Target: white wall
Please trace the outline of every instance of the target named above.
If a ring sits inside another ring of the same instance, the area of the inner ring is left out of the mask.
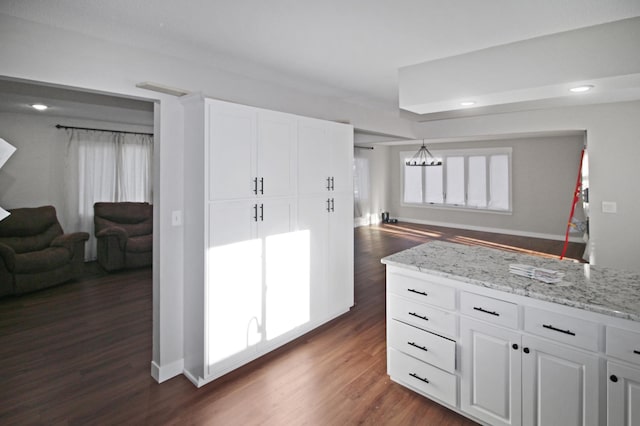
[[[148,126],[132,125],[103,121],[59,117],[43,114],[0,113],[0,136],[18,149],[0,171],[0,205],[7,209],[23,207],[36,207],[44,205],[53,205],[56,209],[58,218],[65,232],[75,232],[65,217],[65,202],[68,198],[66,193],[73,189],[64,187],[64,175],[66,160],[67,145],[69,138],[67,131],[55,128],[56,124],[85,127],[147,132],[154,131]]]
[[[421,124],[418,130],[424,137],[433,138],[468,137],[480,135],[494,135],[518,133],[575,130],[586,130],[589,155],[590,203],[590,219],[592,262],[598,265],[640,272],[640,227],[637,222],[640,215],[640,188],[636,185],[638,165],[640,158],[640,102],[621,103],[561,108],[426,122]],[[617,201],[618,214],[603,213],[601,207],[603,201]]]
[[[177,98],[136,88],[135,83],[150,81],[194,91],[202,91],[207,95],[235,102],[325,119],[347,120],[356,127],[374,132],[413,138],[413,124],[394,115],[326,98],[320,98],[229,73],[213,67],[98,39],[85,35],[23,20],[0,14],[0,75],[156,100],[156,119],[155,140],[156,172],[154,200],[154,261],[153,375],[161,381],[182,372],[183,340],[183,276],[182,227],[171,227],[171,211],[190,207],[183,205],[182,188],[184,184],[182,108]]]
[[[389,156],[391,184],[391,216],[404,220],[438,225],[483,230],[544,238],[564,239],[568,217],[570,212],[584,138],[580,135],[497,140],[499,141],[483,141],[433,144],[428,148],[432,151],[455,149],[474,149],[508,147],[512,149],[512,212],[508,214],[436,207],[414,207],[402,204],[402,177],[403,169],[400,158],[400,151],[416,152],[417,145],[393,146]],[[577,216],[582,219],[581,202],[578,207]]]

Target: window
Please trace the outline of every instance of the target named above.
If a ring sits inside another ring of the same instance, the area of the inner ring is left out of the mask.
[[[511,211],[511,199],[510,195],[511,185],[511,148],[492,148],[488,149],[432,151],[434,156],[442,159],[442,165],[425,167],[406,166],[405,162],[413,156],[414,152],[400,152],[403,171],[403,204],[436,206],[495,211]]]

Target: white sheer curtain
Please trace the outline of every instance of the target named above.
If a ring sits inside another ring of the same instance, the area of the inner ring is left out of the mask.
[[[357,219],[361,218],[369,220],[370,208],[369,194],[370,190],[369,161],[367,158],[357,156],[357,149],[354,157],[354,168],[353,172],[354,184],[354,218]]]
[[[94,235],[93,206],[95,202],[118,202],[123,201],[152,202],[152,190],[153,138],[147,135],[102,131],[93,131],[69,129],[70,136],[67,148],[66,181],[67,202],[64,210],[65,228],[71,231],[82,231],[90,233],[90,238],[85,247],[85,260],[96,260],[96,243]]]

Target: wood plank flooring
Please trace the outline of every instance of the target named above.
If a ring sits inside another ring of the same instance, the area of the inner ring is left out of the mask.
[[[357,228],[355,232],[355,306],[350,312],[288,345],[200,389],[195,388],[183,375],[158,385],[150,376],[152,311],[151,270],[145,269],[106,275],[94,265],[88,265],[86,278],[25,296],[0,299],[0,425],[46,424],[57,425],[119,424],[180,425],[467,425],[473,422],[390,381],[386,374],[385,339],[385,289],[384,266],[378,262],[381,257],[432,239],[438,239],[551,255],[560,253],[563,243],[416,225],[400,224]],[[583,245],[576,244],[571,247],[571,257],[579,258]]]

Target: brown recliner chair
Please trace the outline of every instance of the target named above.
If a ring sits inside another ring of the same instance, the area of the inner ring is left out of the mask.
[[[55,209],[52,205],[34,208],[19,208],[8,211],[12,214],[0,222],[0,296],[25,293],[56,285],[80,276],[84,266],[84,247],[89,235],[85,232],[64,234],[58,221]]]
[[[126,268],[134,268],[152,265],[153,229],[153,207],[148,203],[126,202],[99,202],[94,204],[94,214],[95,234],[97,241],[97,263],[108,272]]]

